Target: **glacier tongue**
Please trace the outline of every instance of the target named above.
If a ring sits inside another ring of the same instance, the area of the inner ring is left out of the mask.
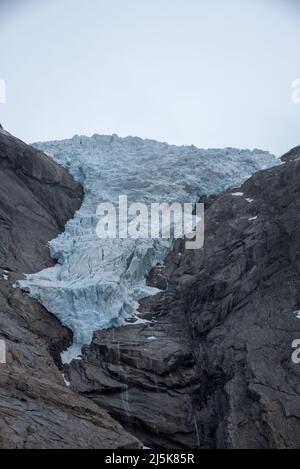
[[[23,288],[29,288],[31,294],[60,319],[63,324],[71,328],[74,334],[73,352],[77,353],[81,345],[89,343],[95,330],[124,324],[126,318],[135,313],[138,299],[153,294],[156,290],[146,287],[145,276],[156,263],[163,262],[172,242],[165,240],[99,239],[96,235],[96,208],[100,202],[118,203],[119,195],[128,195],[128,202],[194,202],[202,195],[220,192],[230,187],[238,186],[258,170],[279,164],[278,160],[267,152],[231,149],[215,150],[201,150],[194,147],[179,147],[134,137],[120,138],[116,135],[110,136],[95,135],[91,138],[76,136],[68,140],[34,144],[71,172],[77,181],[84,185],[85,197],[82,207],[65,227],[65,232],[50,243],[51,255],[59,262],[56,266],[26,277],[20,284]],[[67,357],[72,359],[72,351]]]

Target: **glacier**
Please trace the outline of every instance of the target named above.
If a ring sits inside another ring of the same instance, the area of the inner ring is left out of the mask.
[[[146,286],[145,277],[155,265],[162,263],[171,246],[171,240],[151,239],[99,239],[96,234],[97,217],[96,212],[97,206],[102,202],[118,203],[119,195],[127,195],[128,201],[149,203],[158,202],[196,202],[201,196],[215,194],[232,187],[237,187],[257,171],[280,163],[274,156],[262,150],[240,150],[232,148],[203,150],[192,146],[176,146],[135,137],[122,138],[117,136],[95,135],[91,137],[77,136],[66,140],[34,143],[35,147],[44,152],[67,169],[84,188],[85,195],[82,207],[67,224],[64,232],[50,243],[51,256],[58,262],[55,266],[28,276],[18,283],[51,312],[57,316],[63,324],[73,330],[74,344],[63,357],[66,362],[80,354],[82,345],[90,343],[93,333],[99,329],[125,325],[128,319],[134,317],[139,320],[136,312],[139,299],[157,293],[155,289]]]

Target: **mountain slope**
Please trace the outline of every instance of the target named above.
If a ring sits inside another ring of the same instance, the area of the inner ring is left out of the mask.
[[[206,200],[205,246],[200,251],[185,251],[183,241],[178,241],[165,262],[164,268],[154,269],[149,280],[155,285],[167,286],[165,292],[142,302],[141,309],[153,318],[151,324],[134,326],[121,330],[96,332],[91,346],[85,347],[82,362],[72,361],[69,373],[71,386],[106,409],[132,430],[134,421],[139,423],[133,430],[146,444],[158,444],[164,447],[186,445],[206,448],[298,448],[300,444],[300,367],[292,362],[292,342],[300,337],[300,322],[296,314],[300,309],[300,246],[299,242],[300,218],[300,152],[298,147],[283,158],[285,164],[256,174],[240,188]]]
[[[139,443],[125,431],[104,412],[87,400],[77,396],[66,387],[63,378],[56,365],[60,365],[60,352],[72,342],[72,333],[65,328],[36,301],[25,296],[19,289],[13,288],[13,284],[22,277],[24,272],[32,272],[54,265],[49,253],[48,241],[58,235],[67,221],[81,205],[83,196],[82,188],[65,170],[40,152],[13,137],[1,128],[0,133],[0,333],[0,339],[5,340],[7,349],[7,364],[0,364],[0,448],[98,448],[139,447]]]

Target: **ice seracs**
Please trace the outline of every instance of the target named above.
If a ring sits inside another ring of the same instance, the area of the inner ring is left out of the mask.
[[[96,208],[100,202],[118,203],[119,195],[128,195],[128,202],[196,202],[200,196],[220,192],[231,187],[237,187],[256,171],[278,164],[277,160],[267,152],[231,149],[215,150],[202,150],[195,147],[179,147],[134,137],[120,138],[116,135],[110,136],[95,135],[91,137],[77,136],[69,140],[34,144],[37,148],[45,152],[71,172],[77,181],[83,184],[85,192],[84,203],[73,219],[66,225],[64,233],[51,242],[51,255],[59,262],[56,266],[27,277],[20,285],[24,288],[29,288],[31,294],[60,319],[63,324],[71,328],[74,334],[74,349],[68,352],[66,360],[80,353],[80,346],[90,342],[94,330],[125,324],[126,317],[134,316],[139,298],[157,292],[145,286],[145,275],[158,263],[162,263],[170,247],[170,241],[147,239],[99,239],[96,234],[97,217]]]

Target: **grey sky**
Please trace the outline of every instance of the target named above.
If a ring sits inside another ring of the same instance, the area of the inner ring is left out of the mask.
[[[0,104],[0,120],[7,129],[26,141],[67,138],[75,134],[116,133],[122,136],[137,135],[177,144],[194,144],[200,147],[214,147],[235,146],[245,148],[263,148],[279,154],[300,143],[300,106],[291,103],[292,81],[300,77],[300,2],[293,0],[44,0],[0,0],[0,35],[1,53],[0,78],[5,79],[7,88],[7,105]]]

